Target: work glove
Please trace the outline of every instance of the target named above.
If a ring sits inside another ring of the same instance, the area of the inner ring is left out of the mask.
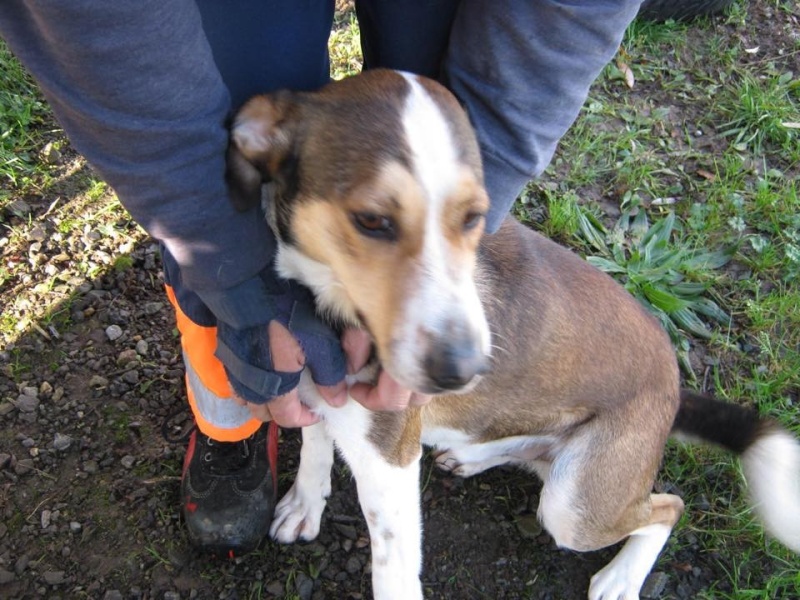
[[[298,385],[302,371],[291,372],[275,371],[271,357],[268,324],[275,320],[288,329],[297,340],[305,356],[306,364],[315,383],[324,386],[334,386],[344,379],[346,371],[346,359],[340,343],[340,334],[317,317],[313,294],[305,287],[294,281],[280,278],[271,267],[267,267],[258,275],[228,290],[199,292],[199,296],[217,318],[217,358],[222,362],[234,393],[248,403],[263,404],[276,397],[285,395]]]

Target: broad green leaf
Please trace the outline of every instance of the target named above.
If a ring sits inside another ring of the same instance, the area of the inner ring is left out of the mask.
[[[680,309],[670,315],[677,325],[686,331],[701,338],[707,339],[711,337],[712,333],[693,311],[686,309]]]
[[[599,256],[588,256],[586,259],[588,263],[607,273],[627,273],[626,269],[613,261]]]
[[[692,309],[723,324],[730,322],[731,317],[713,301],[707,298],[700,297],[692,301]]]
[[[655,306],[669,314],[672,314],[680,310],[685,309],[689,306],[689,302],[678,297],[662,288],[648,283],[642,284],[642,290],[649,301]]]

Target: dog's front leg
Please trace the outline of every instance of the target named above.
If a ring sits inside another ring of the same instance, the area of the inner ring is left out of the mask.
[[[373,593],[375,600],[422,600],[422,592],[419,577],[421,566],[421,515],[419,485],[419,461],[421,454],[418,431],[414,434],[414,427],[406,427],[410,416],[405,413],[371,413],[352,401],[346,408],[330,412],[328,426],[338,448],[351,469],[357,484],[359,501],[368,525],[371,540]]]
[[[316,538],[320,529],[321,516],[331,491],[331,471],[334,459],[334,450],[333,441],[327,432],[325,424],[321,422],[314,425],[303,428],[302,433],[303,440],[300,455],[300,463],[295,481],[291,488],[276,506],[274,519],[270,529],[270,535],[276,540],[283,543],[291,543],[300,540],[308,541]]]

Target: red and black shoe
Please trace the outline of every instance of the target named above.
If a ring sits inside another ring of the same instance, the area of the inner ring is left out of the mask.
[[[190,541],[198,548],[222,556],[238,556],[255,550],[267,535],[274,512],[277,490],[277,456],[278,426],[273,422],[263,426],[249,438],[239,442],[218,442],[196,430],[191,435],[183,467],[181,486],[182,510]]]

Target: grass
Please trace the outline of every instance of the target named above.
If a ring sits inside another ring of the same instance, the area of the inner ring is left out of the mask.
[[[594,86],[579,118],[562,142],[549,170],[526,190],[514,210],[519,218],[586,256],[617,278],[659,316],[670,331],[688,381],[733,402],[750,403],[800,434],[800,284],[800,112],[800,41],[791,35],[797,2],[765,0],[758,4],[773,11],[770,22],[758,29],[748,13],[754,3],[737,2],[727,18],[691,23],[633,23],[619,53]],[[68,147],[34,85],[0,42],[0,208],[4,213],[0,290],[4,306],[24,300],[23,290],[43,284],[39,313],[21,323],[4,310],[0,324],[7,340],[29,331],[31,319],[44,319],[59,298],[58,287],[39,279],[24,285],[17,280],[13,252],[43,217],[43,210],[23,218],[9,216],[11,202],[27,198],[48,196],[69,178],[81,180],[72,193],[48,213],[55,233],[65,237],[76,231],[95,231],[124,245],[128,235],[115,224],[128,218],[104,183],[84,173],[66,172],[43,159],[49,141],[62,151]],[[698,597],[732,599],[799,597],[800,560],[766,538],[747,508],[736,462],[726,454],[707,448],[670,444],[659,481],[679,487],[689,508],[657,568],[673,573],[686,556],[699,557],[724,575]],[[338,14],[331,39],[332,76],[337,79],[358,72],[361,66],[358,26],[350,13]],[[121,251],[105,265],[85,263],[79,267],[86,278],[130,268],[129,252]],[[11,375],[30,369],[12,350]],[[265,593],[260,583],[251,583],[244,595],[261,598]],[[281,485],[286,488],[291,473],[281,472]],[[319,572],[316,562],[306,569],[313,576]],[[159,561],[156,547],[146,549]]]
[[[52,127],[52,119],[48,108],[42,99],[34,82],[13,58],[4,43],[0,42],[0,179],[3,183],[0,187],[0,207],[5,206],[11,196],[11,189],[26,188],[33,184],[35,179],[47,171],[46,165],[42,165],[38,154],[43,148],[48,132]]]

